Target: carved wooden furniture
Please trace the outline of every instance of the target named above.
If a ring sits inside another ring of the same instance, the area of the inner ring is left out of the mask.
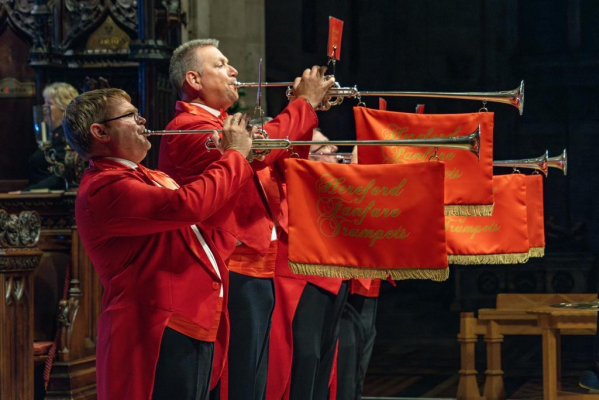
[[[40,218],[35,212],[28,211],[22,212],[18,215],[10,215],[0,208],[0,322],[0,390],[0,399],[33,399],[33,273],[41,258],[42,252],[35,247],[40,233]]]
[[[468,400],[488,399],[499,400],[505,399],[505,392],[503,382],[503,371],[501,365],[501,345],[504,335],[543,335],[543,329],[538,325],[537,316],[526,311],[540,307],[544,307],[563,302],[587,302],[597,299],[597,294],[498,294],[495,309],[479,309],[478,318],[472,313],[461,313],[460,320],[460,332],[457,336],[461,346],[461,365],[457,399]],[[483,395],[481,396],[476,379],[477,373],[475,366],[475,347],[479,335],[483,335],[487,346],[487,369]],[[571,335],[585,335],[595,332],[587,329],[582,330],[573,325],[565,326],[561,333]]]
[[[172,117],[177,96],[168,79],[168,65],[172,51],[181,41],[181,2],[177,0],[154,0],[142,1],[120,0],[92,0],[86,1],[64,0],[0,0],[0,81],[0,127],[0,149],[0,192],[23,189],[27,184],[27,159],[36,148],[33,131],[32,105],[43,103],[42,92],[47,84],[53,82],[68,82],[80,91],[101,87],[107,82],[110,86],[123,89],[131,95],[133,103],[147,120],[148,129],[163,129]],[[159,139],[152,139],[153,145],[146,162],[151,166],[156,166]]]
[[[529,310],[526,313],[536,318],[537,326],[542,332],[543,360],[543,400],[554,400],[558,399],[567,400],[584,400],[599,399],[599,394],[585,394],[573,393],[561,391],[561,357],[560,340],[561,334],[570,331],[584,332],[583,334],[595,335],[597,323],[597,311],[593,310],[582,310],[542,307]]]
[[[95,363],[96,323],[101,307],[101,284],[80,242],[74,222],[74,207],[76,193],[60,191],[55,193],[35,194],[0,194],[0,208],[15,213],[21,210],[36,210],[41,219],[41,234],[38,246],[44,253],[44,257],[59,255],[61,259],[66,259],[70,267],[70,279],[67,300],[60,300],[57,320],[58,346],[47,391],[46,399],[95,399]],[[33,336],[29,342],[32,352]]]

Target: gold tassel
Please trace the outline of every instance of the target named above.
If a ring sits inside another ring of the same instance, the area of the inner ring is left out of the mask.
[[[493,264],[513,264],[526,263],[529,259],[529,252],[525,253],[498,254],[478,255],[448,255],[448,260],[449,264],[468,265]]]
[[[435,281],[443,281],[449,278],[449,268],[437,269],[378,269],[331,265],[297,263],[290,260],[288,262],[293,273],[304,275],[312,275],[331,278],[351,278],[374,279],[386,279],[390,276],[393,280],[416,279],[427,279]]]
[[[445,216],[492,216],[494,204],[489,205],[445,205],[444,208],[445,212]]]
[[[426,279],[439,282],[447,280],[449,277],[449,267],[441,269],[397,269],[389,270],[389,274],[393,280],[420,279]]]
[[[544,257],[545,253],[545,247],[533,247],[529,249],[529,256],[532,257],[536,258],[540,257]]]

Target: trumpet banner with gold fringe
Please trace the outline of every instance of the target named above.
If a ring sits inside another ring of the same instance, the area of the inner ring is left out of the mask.
[[[526,175],[527,209],[527,216],[529,243],[530,247],[529,252],[529,257],[543,257],[545,252],[544,214],[543,185],[543,178],[540,174]]]
[[[526,193],[526,176],[519,174],[493,176],[493,184],[495,203],[493,215],[489,217],[468,217],[446,216],[446,233],[448,258],[450,264],[510,264],[527,262],[529,258],[529,242],[528,237]]]
[[[431,162],[402,165],[344,165],[293,159],[286,161],[286,176],[289,204],[289,266],[294,273],[329,277],[356,278],[427,279],[439,281],[447,279],[448,269],[444,225],[443,198],[444,164],[439,162]]]
[[[492,178],[493,135],[494,113],[485,112],[462,114],[416,114],[375,110],[362,107],[354,107],[354,113],[358,140],[421,139],[430,139],[466,136],[472,133],[480,126],[481,145],[479,162],[476,156],[467,151],[441,147],[438,151],[438,157],[445,162],[445,215],[485,216],[492,215],[493,205]],[[402,164],[427,161],[434,155],[434,147],[387,146],[383,147],[362,146],[358,148],[360,164]]]

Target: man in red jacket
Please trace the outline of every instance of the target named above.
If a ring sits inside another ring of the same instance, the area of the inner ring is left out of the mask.
[[[151,145],[144,135],[145,121],[130,102],[130,97],[121,89],[103,89],[84,93],[73,100],[67,108],[63,125],[67,141],[91,166],[83,175],[76,202],[75,213],[79,234],[104,287],[102,310],[98,323],[97,366],[98,399],[207,399],[214,357],[213,377],[217,380],[222,372],[228,337],[228,318],[226,312],[227,270],[201,222],[224,211],[220,208],[237,195],[245,184],[252,180],[253,172],[246,160],[252,141],[246,130],[247,121],[238,114],[225,120],[222,143],[223,156],[182,188],[164,173],[147,169],[140,165]]]
[[[252,166],[257,172],[254,180],[246,184],[237,198],[222,207],[234,210],[232,215],[224,213],[208,220],[204,226],[211,231],[211,237],[224,259],[229,259],[230,280],[229,309],[231,320],[231,339],[228,368],[229,384],[223,388],[231,399],[263,399],[265,391],[270,327],[274,304],[274,288],[275,262],[282,265],[276,267],[291,275],[286,262],[285,244],[278,240],[286,229],[285,208],[279,202],[284,194],[281,185],[282,158],[291,154],[283,150],[273,151],[261,161],[254,160]],[[171,130],[220,129],[224,112],[239,98],[235,84],[238,73],[218,49],[218,41],[211,39],[189,41],[174,51],[170,66],[170,79],[182,99],[176,103],[176,115],[166,128]],[[302,78],[296,78],[294,85],[296,99],[265,127],[270,138],[288,138],[292,140],[309,140],[318,122],[314,109],[321,101],[334,80],[324,78],[325,67],[314,67],[303,72]],[[218,152],[208,152],[204,145],[207,138],[196,135],[179,135],[162,138],[158,167],[170,175],[181,184],[191,181],[194,176],[222,157]],[[291,278],[324,285],[335,297],[341,284],[339,280],[295,275]],[[286,295],[277,292],[277,301],[284,301]],[[294,150],[307,156],[308,148]],[[273,176],[275,168],[279,173]],[[284,251],[277,250],[280,245]],[[278,252],[280,261],[276,261]],[[270,351],[279,351],[271,347]]]

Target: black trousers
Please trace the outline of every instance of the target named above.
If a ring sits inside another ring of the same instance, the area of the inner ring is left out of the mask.
[[[187,400],[204,400],[208,399],[210,381],[214,352],[214,343],[201,341],[184,335],[166,326],[162,339],[156,372],[152,400],[168,399]]]
[[[339,324],[348,293],[348,283],[344,281],[337,296],[308,282],[302,294],[293,321],[293,356],[290,389],[290,400],[327,400],[329,391],[328,386],[339,330]]]
[[[230,400],[261,400],[265,398],[268,366],[268,351],[272,314],[274,307],[274,284],[272,279],[251,277],[230,271],[230,287],[228,305],[230,324],[229,365],[228,369],[229,381],[228,395]]]
[[[349,295],[342,314],[339,336],[339,349],[337,361],[337,400],[359,400],[362,394],[364,381],[374,345],[376,334],[376,328],[375,324],[378,299],[356,295]]]

